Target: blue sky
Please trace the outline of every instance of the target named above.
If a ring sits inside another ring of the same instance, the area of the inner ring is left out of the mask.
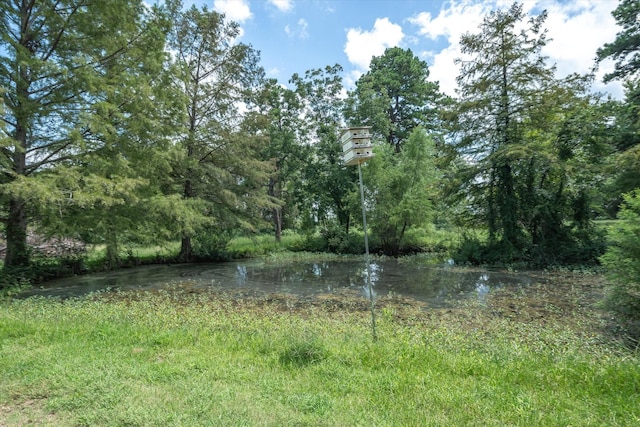
[[[451,95],[455,95],[455,79],[459,71],[453,60],[461,57],[458,42],[464,32],[476,32],[482,17],[492,10],[508,8],[513,2],[509,0],[227,0],[184,0],[185,7],[195,4],[224,13],[228,19],[238,22],[242,29],[241,41],[251,45],[261,52],[261,63],[268,75],[285,84],[294,73],[303,74],[308,70],[338,63],[344,67],[344,83],[349,89],[360,75],[366,71],[371,57],[381,55],[387,47],[409,48],[429,65],[431,80],[439,82],[442,90]],[[543,52],[557,68],[557,76],[562,77],[572,72],[585,73],[593,68],[596,49],[606,43],[612,41],[619,30],[610,12],[618,5],[618,0],[523,0],[525,10],[534,14],[546,9],[549,14],[546,24],[551,41]],[[620,83],[603,85],[600,77],[612,68],[612,62],[606,61],[597,72],[597,79],[594,89],[608,93],[617,98],[623,96]]]

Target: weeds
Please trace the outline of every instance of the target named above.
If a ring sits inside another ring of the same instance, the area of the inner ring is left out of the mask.
[[[238,299],[235,295],[176,291],[106,293],[62,301],[40,298],[0,302],[0,425],[408,425],[637,425],[640,421],[640,370],[637,355],[608,340],[602,331],[601,318],[588,299],[575,300],[577,295],[590,287],[589,276],[583,286],[571,287],[557,279],[557,292],[571,294],[563,301],[551,300],[555,287],[540,284],[533,287],[541,296],[542,317],[531,312],[531,294],[524,292],[509,296],[497,292],[490,295],[486,305],[468,302],[455,308],[436,310],[391,297],[379,299],[379,341],[370,340],[368,301],[343,294],[333,299],[301,301],[271,296]]]

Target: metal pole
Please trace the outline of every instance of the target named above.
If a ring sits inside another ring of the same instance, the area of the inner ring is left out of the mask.
[[[375,303],[371,280],[371,275],[370,260],[368,240],[366,217],[366,213],[361,165],[358,161],[358,168],[361,199],[363,221],[363,225],[365,248],[365,255],[367,271],[367,284],[369,293],[371,308],[372,332],[373,340],[377,341],[375,309]]]

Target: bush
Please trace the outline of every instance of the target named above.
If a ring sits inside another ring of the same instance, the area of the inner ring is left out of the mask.
[[[607,276],[612,283],[612,287],[605,304],[614,314],[630,338],[636,343],[640,343],[640,190],[624,195],[624,202],[618,215],[620,221],[609,230],[609,246],[605,254],[601,257],[601,261],[606,268]]]
[[[228,260],[230,257],[227,250],[227,246],[232,237],[229,231],[222,230],[215,227],[207,227],[199,233],[192,239],[193,247],[193,255],[196,260],[211,261]]]
[[[475,265],[480,264],[484,261],[485,255],[485,244],[476,237],[465,233],[459,246],[455,248],[452,254],[452,257],[457,264],[473,264]]]
[[[344,227],[338,224],[330,223],[321,230],[321,234],[326,244],[325,250],[332,253],[345,254],[349,254],[358,253],[357,249],[353,247],[352,240]]]
[[[326,252],[338,254],[361,254],[364,249],[364,245],[362,235],[355,233],[347,233],[343,226],[336,224],[328,224],[320,229],[319,233],[308,233],[304,238],[290,239],[286,246],[288,250],[296,252]]]

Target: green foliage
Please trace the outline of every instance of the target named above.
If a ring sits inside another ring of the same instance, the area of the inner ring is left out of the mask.
[[[84,254],[75,254],[77,255],[55,256],[44,256],[40,255],[33,256],[29,266],[16,266],[4,268],[0,273],[0,289],[11,294],[48,280],[86,273],[85,258]]]
[[[640,68],[640,35],[637,18],[640,11],[640,4],[635,0],[621,0],[616,8],[612,13],[618,25],[622,27],[622,31],[618,32],[614,41],[606,44],[597,50],[597,59],[599,62],[609,58],[616,60],[614,71],[604,76],[604,81],[608,82],[616,79],[621,80],[635,75]]]
[[[432,219],[433,199],[436,194],[439,176],[435,164],[435,149],[433,141],[422,128],[415,128],[405,142],[402,151],[396,152],[393,146],[385,145],[375,147],[376,155],[363,170],[369,199],[371,205],[368,209],[372,233],[380,242],[385,253],[396,255],[400,252],[405,234],[411,227],[421,227]]]
[[[217,228],[252,229],[260,222],[259,213],[264,209],[275,208],[279,206],[262,189],[272,170],[272,164],[260,158],[266,138],[258,136],[265,130],[260,115],[253,110],[255,98],[263,78],[263,70],[258,66],[259,53],[246,44],[236,42],[241,29],[237,23],[225,21],[224,16],[205,7],[200,10],[193,6],[179,14],[169,38],[169,45],[176,53],[172,64],[175,69],[171,86],[181,94],[183,113],[177,131],[179,136],[171,166],[172,179],[164,187],[165,195],[178,195],[195,206],[193,228],[184,227],[180,231],[182,246],[179,258],[184,261],[191,261],[193,254],[192,241],[202,228],[212,225]],[[240,111],[243,106],[250,111],[244,114]]]
[[[554,78],[554,68],[547,66],[541,51],[547,42],[544,27],[546,12],[532,18],[520,29],[526,18],[522,5],[516,3],[509,10],[492,12],[484,20],[479,33],[464,35],[461,40],[462,50],[469,57],[458,61],[462,71],[459,79],[461,98],[456,108],[455,120],[460,131],[456,145],[459,155],[473,160],[457,166],[458,198],[469,203],[476,221],[483,221],[489,233],[489,240],[483,245],[472,239],[464,243],[459,254],[468,253],[475,262],[494,264],[522,263],[537,267],[570,263],[595,263],[602,252],[602,238],[592,232],[591,198],[596,197],[594,189],[601,184],[600,159],[605,145],[605,117],[598,100],[589,93],[590,77],[573,75],[561,80]]]
[[[343,111],[344,107],[342,77],[342,67],[337,64],[323,69],[315,69],[307,71],[304,76],[294,75],[290,81],[296,88],[296,92],[305,106],[303,126],[304,126],[306,139],[303,143],[313,142],[311,150],[307,151],[308,158],[298,166],[302,170],[301,185],[294,189],[293,194],[298,203],[298,210],[313,218],[312,229],[316,225],[332,221],[335,217],[342,228],[348,233],[353,216],[351,198],[357,185],[357,178],[353,168],[344,167],[342,160],[342,147],[338,140],[340,133],[340,125],[343,121]]]
[[[640,341],[640,191],[635,191],[624,196],[624,202],[617,218],[621,220],[609,228],[609,237],[610,243],[605,254],[601,258],[602,262],[606,268],[608,276],[613,284],[606,305],[617,315],[620,322],[637,345]]]
[[[193,255],[194,259],[204,261],[209,261],[228,260],[229,258],[227,247],[232,237],[229,230],[220,229],[216,227],[204,227],[198,231],[197,235],[193,238]]]
[[[115,0],[110,2],[91,1],[83,3],[66,0],[54,3],[34,2],[22,4],[4,1],[0,7],[0,48],[4,53],[0,59],[0,86],[4,87],[3,99],[5,108],[3,116],[8,138],[2,138],[2,144],[10,148],[1,151],[2,177],[0,195],[8,214],[6,224],[7,249],[5,267],[29,265],[29,254],[26,248],[26,231],[29,223],[44,205],[34,204],[30,191],[18,181],[27,176],[37,182],[40,174],[50,176],[60,172],[56,167],[81,164],[87,155],[108,147],[132,129],[122,122],[133,121],[142,128],[153,114],[139,115],[142,103],[138,102],[145,94],[164,57],[164,42],[168,24],[166,10],[161,7],[146,7],[142,1]],[[68,195],[67,189],[38,184],[37,188],[56,198],[63,198],[57,192]]]
[[[622,195],[640,187],[640,81],[626,81],[625,86],[625,97],[623,101],[611,101],[605,105],[611,118],[607,131],[609,143],[609,151],[604,160],[603,168],[608,178],[604,183],[603,194],[603,209],[610,218],[614,218],[622,201]]]
[[[545,87],[553,71],[545,66],[541,56],[541,49],[547,43],[542,27],[547,14],[534,18],[524,31],[518,31],[515,26],[525,18],[522,5],[514,4],[509,10],[492,12],[484,18],[478,34],[464,34],[461,40],[462,54],[472,55],[470,59],[457,61],[461,66],[461,73],[458,79],[462,95],[457,110],[457,119],[463,134],[457,145],[460,155],[474,158],[475,162],[469,165],[463,172],[467,175],[462,190],[477,196],[473,202],[484,217],[490,234],[490,240],[499,242],[506,254],[515,254],[521,249],[522,229],[517,217],[519,208],[515,187],[518,181],[516,167],[521,159],[525,159],[534,151],[525,145],[523,123],[527,123],[532,112],[530,107],[540,96],[540,87]]]
[[[621,1],[613,16],[624,28],[615,41],[598,50],[599,59],[616,58],[616,71],[606,79],[626,79],[626,100],[602,104],[590,95],[591,76],[570,76],[559,81],[541,54],[545,45],[544,14],[528,19],[521,4],[487,15],[478,33],[463,35],[459,104],[440,94],[437,82],[430,82],[428,65],[409,49],[391,48],[372,60],[370,68],[345,100],[340,64],[292,75],[289,90],[275,80],[265,80],[257,50],[239,41],[240,26],[208,8],[182,10],[181,2],[172,0],[149,8],[141,0],[85,1],[62,0],[57,2],[0,2],[0,165],[0,206],[7,243],[5,268],[21,272],[15,277],[50,277],[50,273],[25,274],[49,263],[37,258],[27,243],[28,230],[47,236],[72,236],[105,249],[101,269],[138,261],[129,249],[181,241],[180,260],[260,255],[285,249],[361,253],[362,243],[356,169],[343,166],[338,136],[343,124],[372,125],[377,156],[364,167],[368,212],[374,250],[394,254],[423,251],[443,252],[462,241],[458,257],[474,263],[525,263],[534,267],[570,263],[594,263],[604,244],[590,223],[595,214],[616,212],[623,193],[639,186],[638,111],[636,1]],[[438,226],[447,227],[457,221],[474,228],[482,223],[489,235],[488,240],[437,238]],[[225,246],[234,235],[255,235],[273,223],[276,241],[233,250]],[[62,273],[84,269],[85,258],[52,261]],[[287,229],[308,232],[308,237],[287,241]],[[443,177],[456,194],[445,200]],[[456,132],[444,135],[445,124]]]
[[[371,126],[374,135],[382,138],[397,151],[400,151],[414,128],[421,127],[431,132],[440,130],[438,118],[438,107],[446,103],[445,97],[440,93],[438,83],[428,81],[429,71],[427,63],[419,59],[411,50],[395,47],[387,48],[381,56],[372,58],[369,71],[358,79],[355,90],[349,94],[346,113],[347,119],[352,125]]]
[[[488,257],[488,253],[491,253],[487,248],[486,242],[483,241],[476,236],[468,233],[464,233],[462,240],[452,253],[452,258],[455,262],[457,264],[463,265],[467,263],[478,265],[485,263]]]
[[[345,229],[338,224],[331,222],[322,227],[320,233],[322,240],[322,247],[319,251],[326,251],[331,253],[344,254],[361,254],[364,250],[363,236],[352,232],[348,234]]]
[[[257,101],[261,114],[266,118],[269,138],[260,155],[263,159],[273,164],[275,170],[268,176],[268,187],[267,194],[278,202],[264,215],[272,221],[276,241],[281,240],[283,229],[286,223],[284,215],[295,212],[295,205],[298,201],[302,184],[302,176],[309,152],[309,147],[301,143],[305,138],[306,130],[302,122],[303,103],[298,93],[290,89],[283,88],[276,80],[268,80]]]

